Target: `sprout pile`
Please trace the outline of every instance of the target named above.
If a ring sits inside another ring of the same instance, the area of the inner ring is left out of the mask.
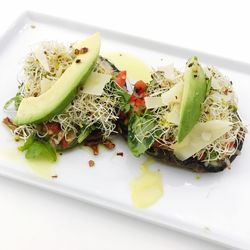
[[[104,139],[108,138],[111,134],[115,132],[115,122],[118,118],[120,103],[120,97],[118,89],[114,81],[114,78],[117,72],[108,61],[101,57],[99,57],[93,71],[112,75],[112,80],[106,84],[102,95],[100,96],[85,94],[82,87],[79,88],[77,94],[74,99],[63,112],[53,117],[49,122],[55,122],[60,124],[61,131],[54,136],[53,140],[57,145],[63,137],[69,142],[75,139],[80,130],[88,130],[91,126],[101,131]],[[18,96],[20,101],[14,100],[17,109],[21,99],[25,97],[35,96],[39,96],[52,86],[55,82],[71,64],[76,56],[71,46],[66,46],[57,42],[42,42],[36,49],[29,53],[25,60],[21,79],[18,92],[15,98]],[[31,135],[35,135],[41,138],[45,137],[49,131],[46,128],[46,123],[36,125],[34,124],[23,125],[16,128],[13,132],[16,137],[26,140]]]
[[[213,67],[206,67],[204,70],[207,77],[211,79],[211,88],[203,104],[199,122],[206,122],[212,120],[223,120],[232,122],[232,127],[230,131],[216,140],[192,156],[203,162],[211,163],[222,160],[229,164],[230,164],[229,158],[238,153],[237,150],[239,144],[244,140],[244,136],[246,132],[246,127],[244,126],[237,113],[237,100],[232,88],[232,82],[224,76]],[[147,133],[138,133],[137,140],[142,142],[145,139],[153,137],[156,142],[161,148],[172,151],[173,146],[176,142],[178,128],[178,124],[171,122],[167,119],[169,113],[175,108],[175,104],[169,104],[171,105],[150,109],[151,112],[145,112],[142,116],[147,116],[147,124],[149,124]],[[172,64],[167,66],[167,67],[159,69],[153,72],[152,76],[152,80],[148,85],[147,91],[150,96],[159,96],[170,89],[176,84],[183,80],[183,73],[175,69]]]

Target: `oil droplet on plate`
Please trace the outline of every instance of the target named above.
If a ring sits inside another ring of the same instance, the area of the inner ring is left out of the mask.
[[[161,174],[159,170],[153,171],[149,169],[149,165],[154,162],[154,159],[150,158],[149,158],[143,162],[140,168],[140,176],[136,177],[135,179],[131,181],[130,185],[131,191],[131,195],[132,201],[135,207],[140,208],[146,208],[151,206],[154,204],[163,196],[164,192],[163,184]]]
[[[35,174],[43,178],[50,179],[54,176],[57,175],[55,173],[54,166],[55,168],[55,163],[51,163],[47,161],[39,160],[40,161],[31,160],[27,160],[24,158],[24,154],[21,152],[16,148],[0,148],[0,159],[1,159],[8,163],[12,163],[21,167],[25,167],[26,166],[32,170]]]
[[[135,81],[142,80],[146,82],[148,82],[153,79],[151,79],[151,75],[152,71],[150,67],[147,65],[140,59],[134,56],[127,53],[121,52],[108,52],[110,53],[105,53],[102,55],[106,58],[112,63],[120,70],[126,70],[127,72],[127,79]]]
[[[55,168],[55,163],[52,163],[44,160],[35,161],[37,160],[27,160],[27,164],[35,174],[39,176],[48,179],[49,179],[53,178],[51,177],[56,175],[55,173],[54,166]]]

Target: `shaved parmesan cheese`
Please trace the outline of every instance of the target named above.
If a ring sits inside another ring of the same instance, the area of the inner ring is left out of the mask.
[[[112,76],[107,74],[103,74],[95,72],[92,72],[89,76],[85,82],[83,86],[83,93],[100,96],[103,92],[103,90],[105,86],[110,80]]]
[[[145,102],[145,105],[147,109],[160,108],[158,107],[164,106],[166,105],[162,102],[162,98],[161,97],[149,96],[144,98]]]
[[[50,80],[46,78],[43,78],[40,83],[41,93],[42,94],[46,92],[53,84],[55,81]]]
[[[182,161],[187,159],[204,148],[223,135],[227,132],[230,131],[232,123],[228,121],[218,120],[213,120],[203,123],[197,123],[191,131],[184,139],[182,142],[173,146],[174,152],[174,153],[178,159],[182,160]]]
[[[180,104],[174,104],[170,112],[166,113],[165,118],[167,121],[176,125],[179,125],[180,115]]]
[[[50,68],[45,54],[44,53],[44,52],[42,48],[37,48],[34,52],[35,56],[44,69],[45,71],[50,72]]]
[[[148,109],[157,108],[169,105],[173,103],[180,103],[181,101],[183,89],[183,82],[178,82],[180,83],[175,84],[171,89],[161,95],[161,97],[151,96],[145,97],[145,104]]]
[[[182,81],[176,84],[169,90],[161,95],[162,101],[165,105],[169,105],[171,103],[180,103],[181,101],[183,90],[183,83]]]
[[[158,70],[164,72],[165,77],[167,80],[174,81],[176,79],[176,75],[174,65],[172,64],[169,65],[160,67],[158,67]]]

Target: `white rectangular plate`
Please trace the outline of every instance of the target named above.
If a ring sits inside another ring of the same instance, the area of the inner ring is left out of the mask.
[[[0,174],[20,181],[81,200],[160,225],[216,242],[227,246],[250,249],[250,182],[249,153],[247,152],[250,148],[248,136],[245,141],[242,153],[232,164],[232,169],[219,173],[200,174],[200,180],[196,178],[197,174],[186,170],[175,168],[156,162],[152,165],[151,169],[160,169],[163,177],[165,194],[163,198],[152,207],[142,210],[134,208],[131,202],[129,184],[132,179],[139,175],[140,164],[145,160],[144,156],[138,159],[132,156],[122,139],[115,139],[116,147],[112,152],[102,149],[99,156],[94,157],[90,151],[78,148],[61,156],[55,168],[58,178],[49,180],[41,178],[33,173],[23,155],[18,153],[16,149],[17,145],[7,128],[0,124]],[[192,55],[197,55],[202,63],[215,65],[232,80],[236,92],[239,98],[239,113],[246,124],[250,124],[250,118],[248,109],[250,88],[250,65],[206,54],[119,33],[104,29],[31,12],[27,12],[20,17],[12,27],[2,38],[0,42],[0,106],[3,107],[5,101],[17,92],[17,75],[22,65],[22,60],[29,50],[31,45],[44,40],[55,40],[65,42],[80,40],[94,32],[100,31],[102,36],[102,52],[111,50],[128,52],[141,58],[149,65],[154,67],[173,62],[177,66],[183,66],[187,58]],[[89,159],[95,159],[95,168],[88,168]],[[124,152],[124,158],[115,154],[120,151]],[[1,119],[6,115],[1,110]]]

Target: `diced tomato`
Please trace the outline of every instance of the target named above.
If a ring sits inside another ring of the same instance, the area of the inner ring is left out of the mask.
[[[134,106],[133,108],[134,112],[139,112],[140,108],[138,106]]]
[[[137,99],[135,103],[136,106],[140,108],[141,107],[145,106],[145,103],[144,98],[137,98]]]
[[[142,97],[137,97],[133,95],[130,97],[130,103],[133,107],[133,110],[136,112],[138,112],[141,108],[145,106],[145,104],[144,97],[140,98]]]
[[[146,87],[146,85],[144,81],[140,80],[136,82],[134,86],[136,93],[140,95],[143,93],[145,93],[147,85]]]
[[[47,131],[49,135],[53,135],[58,134],[61,130],[60,124],[56,122],[49,122],[51,123],[46,123]]]
[[[126,71],[120,71],[117,76],[116,78],[116,82],[120,87],[124,87],[126,82]]]
[[[130,103],[132,104],[136,102],[137,98],[136,96],[132,95],[130,98]]]
[[[140,96],[138,97],[143,98],[149,95],[147,92],[143,92],[138,95]]]
[[[65,137],[63,137],[60,143],[63,150],[68,148],[69,147],[69,143],[66,141]]]

